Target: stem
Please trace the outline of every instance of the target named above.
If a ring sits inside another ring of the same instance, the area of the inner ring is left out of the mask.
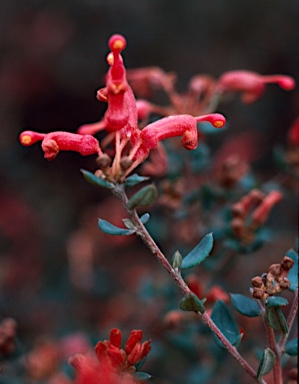
[[[259,299],[258,301],[259,307],[262,309],[261,312],[263,320],[265,327],[269,348],[274,352],[275,356],[275,363],[273,369],[273,374],[274,384],[283,384],[282,377],[281,355],[280,351],[277,344],[275,337],[275,333],[274,330],[268,323],[266,312],[266,310],[260,301]]]
[[[287,320],[288,331],[286,334],[282,335],[279,341],[277,346],[280,353],[280,354],[283,353],[285,346],[287,340],[289,336],[291,328],[296,317],[297,312],[298,308],[298,290],[296,290],[295,293],[293,302]]]
[[[127,203],[128,199],[125,193],[123,185],[117,185],[113,192],[122,202],[130,218],[136,229],[136,233],[155,256],[178,286],[185,295],[192,292],[181,276],[170,264],[163,253],[159,248],[139,218],[135,209],[131,210],[127,208]],[[201,317],[203,321],[220,340],[231,354],[250,376],[258,383],[267,384],[263,379],[259,380],[257,378],[257,373],[240,354],[234,346],[232,346],[228,339],[224,335],[206,312],[202,314],[198,312],[196,313]]]

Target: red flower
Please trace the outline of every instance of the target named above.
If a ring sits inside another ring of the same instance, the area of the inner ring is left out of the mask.
[[[132,375],[136,370],[135,365],[144,359],[151,350],[150,344],[150,340],[146,341],[142,343],[143,332],[140,330],[133,330],[128,339],[124,349],[121,349],[122,335],[119,329],[115,328],[111,330],[109,340],[101,341],[96,344],[95,349],[96,359],[90,356],[85,356],[81,354],[77,354],[70,358],[69,363],[76,368],[78,372],[78,376],[76,384],[96,384],[100,383],[111,384],[133,384],[138,382]]]
[[[292,125],[290,129],[289,130],[288,135],[288,139],[290,143],[290,144],[298,146],[299,144],[299,116]]]
[[[42,149],[43,149],[45,158],[49,160],[53,160],[57,155],[60,150],[67,150],[74,151],[78,152],[84,156],[95,154],[101,155],[102,153],[97,139],[90,135],[83,135],[66,132],[59,131],[46,134],[43,134],[31,131],[23,131],[20,136],[20,140],[21,144],[25,146],[29,146],[39,141],[42,141]]]
[[[198,137],[197,122],[201,122],[206,121],[211,123],[214,127],[219,128],[223,127],[225,124],[225,118],[220,114],[210,114],[197,117],[194,117],[190,115],[176,115],[163,118],[145,127],[140,134],[143,146],[149,149],[155,148],[158,144],[158,142],[167,138],[178,136],[182,136],[181,142],[184,147],[189,150],[195,149],[198,144]]]
[[[220,77],[218,85],[220,92],[242,92],[241,98],[244,103],[251,103],[255,101],[260,98],[263,93],[265,89],[267,84],[274,83],[278,84],[282,89],[287,90],[292,90],[295,86],[295,82],[293,78],[289,76],[283,75],[270,75],[264,76],[254,72],[243,70],[239,70],[235,71],[230,71],[225,73]]]

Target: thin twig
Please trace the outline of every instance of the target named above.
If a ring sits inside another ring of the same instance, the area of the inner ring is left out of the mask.
[[[127,204],[128,199],[125,193],[123,185],[119,185],[112,191],[122,202],[130,217],[130,218],[136,229],[136,235],[138,235],[149,249],[155,256],[178,286],[185,295],[192,292],[181,276],[170,264],[163,253],[154,241],[143,224],[140,220],[136,210],[132,210],[128,209]],[[220,340],[230,353],[252,378],[257,382],[264,384],[267,384],[263,379],[257,380],[257,373],[240,354],[236,348],[231,344],[206,312],[202,313],[198,312],[196,313],[201,317],[203,321]]]

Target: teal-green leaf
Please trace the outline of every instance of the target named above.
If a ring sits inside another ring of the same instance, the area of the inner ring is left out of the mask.
[[[290,281],[290,285],[289,290],[294,292],[295,291],[298,289],[298,253],[291,249],[285,255],[293,259],[294,263],[294,264],[288,274],[288,280]]]
[[[260,380],[260,378],[268,373],[273,369],[275,362],[275,355],[273,351],[269,348],[266,348],[263,353],[263,355],[258,368],[257,375],[257,379]]]
[[[151,378],[152,376],[149,374],[145,372],[136,372],[134,375],[135,378],[139,381],[145,381]]]
[[[280,332],[285,334],[288,332],[288,328],[286,320],[282,312],[280,307],[274,306],[272,307],[267,307],[266,312],[268,323],[273,329],[280,331]]]
[[[285,353],[286,353],[291,356],[294,356],[298,354],[298,339],[297,338],[290,340],[285,346]]]
[[[143,214],[140,218],[140,222],[141,220],[142,224],[146,224],[149,220],[150,218],[150,214],[148,213]]]
[[[242,336],[239,331],[239,329],[233,316],[230,310],[226,304],[223,301],[219,300],[214,305],[211,317],[214,322],[221,331],[233,346],[238,346],[241,340]],[[226,348],[223,344],[214,333],[213,335],[217,345],[226,350]]]
[[[191,292],[183,297],[179,304],[180,308],[185,311],[194,311],[198,312],[203,313],[205,312],[205,308],[204,306],[205,298],[204,300],[200,300],[195,294]]]
[[[115,186],[113,184],[105,180],[98,177],[92,173],[88,171],[81,169],[81,171],[86,181],[88,181],[90,184],[98,186],[103,187],[110,189],[111,189]]]
[[[114,235],[130,235],[134,233],[136,231],[133,229],[126,229],[118,227],[105,220],[101,219],[98,220],[98,225],[101,231],[107,234]]]
[[[137,174],[134,174],[126,178],[125,185],[127,187],[131,187],[136,185],[140,183],[149,179],[149,177],[143,176],[141,176]]]
[[[127,203],[127,207],[130,209],[133,209],[139,206],[148,206],[153,204],[157,197],[157,190],[154,184],[151,184],[147,186],[138,191],[138,192],[131,197]]]
[[[268,297],[265,303],[266,306],[269,307],[276,307],[287,306],[289,304],[288,300],[282,297],[278,296],[271,296],[269,297]]]
[[[213,247],[213,237],[212,233],[208,233],[200,242],[188,255],[183,258],[180,268],[182,270],[191,268],[201,263],[210,253]]]
[[[245,316],[250,317],[255,317],[260,315],[260,310],[258,305],[256,301],[245,296],[241,294],[231,294],[232,304],[235,309],[240,313]]]

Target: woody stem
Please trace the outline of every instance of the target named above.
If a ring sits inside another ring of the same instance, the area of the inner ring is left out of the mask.
[[[140,220],[138,215],[135,209],[131,210],[127,206],[128,199],[125,193],[123,185],[117,185],[112,191],[121,201],[136,229],[136,235],[138,235],[149,249],[162,265],[180,289],[185,295],[192,292],[182,277],[170,264],[163,253],[152,238],[143,224]],[[205,311],[203,314],[197,312],[203,321],[220,340],[230,353],[251,377],[258,383],[266,384],[265,380],[257,380],[257,373],[240,354],[237,350],[229,341]]]

